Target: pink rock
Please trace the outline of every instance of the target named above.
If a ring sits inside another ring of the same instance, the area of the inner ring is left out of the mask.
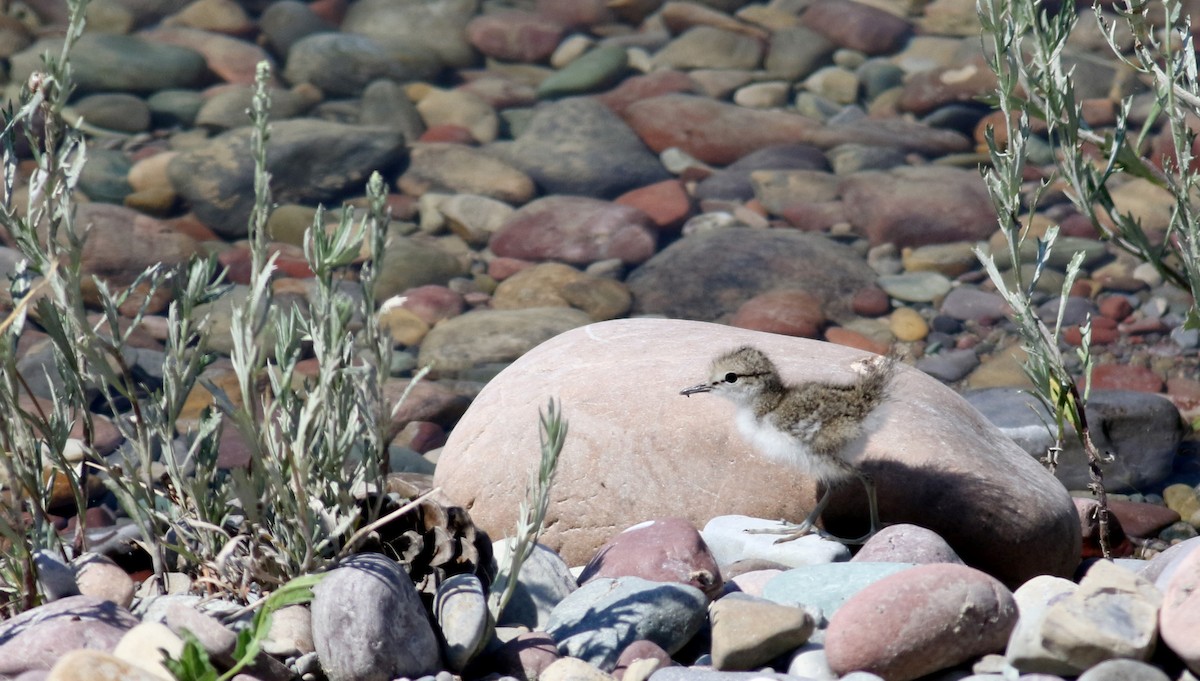
[[[401,306],[411,311],[419,318],[427,324],[431,326],[442,320],[458,316],[464,310],[464,303],[462,295],[444,286],[436,285],[426,285],[404,291],[401,295],[406,299]]]
[[[774,290],[753,297],[742,304],[729,322],[731,326],[785,335],[812,338],[817,338],[826,321],[821,302],[817,297],[803,290]]]
[[[123,608],[110,601],[92,596],[81,595],[63,598],[27,611],[0,624],[0,674],[10,677],[16,677],[24,672],[34,670],[49,670],[57,659],[70,651],[82,648],[110,652],[127,631],[138,624],[139,620]]]
[[[667,652],[654,642],[647,640],[640,640],[632,643],[623,650],[619,656],[612,674],[618,681],[622,680],[625,672],[631,664],[639,660],[652,659],[657,661],[659,668],[672,666],[676,664]]]
[[[780,215],[788,224],[806,231],[826,232],[836,225],[846,222],[845,211],[842,201],[792,201],[783,206]]]
[[[688,519],[675,517],[647,521],[624,530],[598,551],[585,567],[579,577],[580,586],[596,578],[640,577],[652,581],[682,583],[702,590],[712,599],[722,592],[723,584],[719,567],[700,534]]]
[[[1132,313],[1133,309],[1132,305],[1126,297],[1119,295],[1108,296],[1099,301],[1099,311],[1102,315],[1118,322],[1122,321]]]
[[[275,262],[277,272],[287,277],[301,279],[312,278],[314,274],[305,259],[301,248],[290,244],[274,243],[268,246],[269,252],[279,254]],[[227,269],[227,278],[233,283],[248,284],[251,278],[252,258],[248,242],[242,243],[222,252],[218,256],[218,262]]]
[[[585,27],[612,21],[613,17],[606,0],[537,0],[536,7],[539,14],[570,28]]]
[[[505,61],[528,63],[539,62],[547,59],[557,46],[564,33],[563,25],[547,17],[527,12],[513,10],[480,15],[471,20],[466,27],[468,41],[477,49],[487,56]]]
[[[1098,364],[1093,370],[1090,386],[1093,390],[1131,390],[1155,393],[1162,392],[1164,387],[1163,379],[1156,373],[1148,368],[1125,364]]]
[[[670,230],[680,227],[692,214],[693,209],[691,199],[681,181],[674,179],[659,182],[629,191],[615,199],[615,203],[636,208],[649,216],[659,230]]]
[[[1200,674],[1200,551],[1193,551],[1181,560],[1166,588],[1159,619],[1161,638],[1172,651],[1182,659],[1192,673]]]
[[[545,669],[560,658],[555,640],[544,632],[533,631],[520,634],[500,647],[488,657],[494,668],[489,668],[488,672],[495,671],[521,679],[537,679]]]
[[[888,344],[868,337],[856,331],[838,326],[833,326],[826,329],[825,334],[825,340],[838,345],[863,350],[877,354],[886,354],[890,348]]]
[[[121,206],[99,203],[86,203],[78,206],[76,216],[77,223],[91,230],[83,249],[82,266],[84,274],[95,274],[107,279],[111,285],[129,285],[145,268],[160,263],[167,267],[182,264],[198,252],[198,245],[194,239],[178,231],[170,224]]]
[[[475,140],[469,129],[461,126],[450,124],[441,124],[428,127],[420,136],[417,141],[429,143],[445,143],[475,145]]]
[[[505,257],[495,257],[488,264],[488,275],[498,281],[502,281],[536,264],[531,261]]]
[[[953,242],[986,240],[995,230],[996,217],[984,183],[976,171],[940,166],[901,167],[887,172],[871,171],[850,175],[840,187],[847,220],[868,237],[873,245],[891,243],[901,247]]]
[[[585,265],[600,260],[616,258],[628,264],[642,263],[654,254],[656,243],[651,218],[634,208],[592,198],[564,196],[550,196],[532,202],[517,210],[493,236],[489,245],[496,255],[535,261],[553,260],[573,264]]]
[[[868,317],[878,317],[888,313],[891,309],[890,299],[886,292],[875,285],[859,290],[854,296],[852,302],[852,308],[855,314]]]
[[[857,50],[872,55],[891,53],[898,50],[909,39],[913,27],[905,20],[893,14],[866,4],[849,0],[822,0],[810,6],[802,15],[801,23],[841,47]]]
[[[935,532],[926,528],[909,524],[896,524],[884,528],[866,542],[856,555],[852,558],[850,562],[882,562],[928,564],[946,563],[951,564],[963,564],[962,560],[943,538]]]
[[[825,649],[830,669],[839,676],[855,671],[868,671],[893,681],[908,681],[989,654],[1003,651],[1017,619],[1017,608],[1011,592],[995,579],[975,569],[959,565],[935,564],[915,567],[881,579],[851,597],[832,617],[826,634]]]

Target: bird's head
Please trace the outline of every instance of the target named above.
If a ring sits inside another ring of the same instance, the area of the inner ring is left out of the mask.
[[[681,394],[687,396],[698,393],[711,392],[722,396],[738,404],[749,404],[765,391],[776,388],[780,385],[780,377],[773,363],[763,352],[751,346],[743,346],[723,354],[714,359],[710,367],[708,382],[699,384],[682,390]]]

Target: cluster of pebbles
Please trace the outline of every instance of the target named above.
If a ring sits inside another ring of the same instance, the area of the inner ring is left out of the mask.
[[[77,218],[91,229],[82,268],[122,287],[148,266],[214,253],[240,288],[209,307],[217,352],[249,275],[248,220],[254,188],[247,115],[257,63],[272,63],[270,168],[276,203],[267,228],[277,259],[276,299],[304,305],[311,289],[301,244],[320,204],[361,206],[364,182],[376,170],[387,179],[393,220],[375,293],[396,346],[387,390],[398,396],[419,366],[436,368],[396,416],[395,466],[430,475],[448,433],[486,382],[533,347],[572,329],[631,315],[701,320],[883,352],[896,347],[908,363],[956,389],[1033,456],[1046,450],[1040,419],[1016,391],[1027,384],[1004,305],[972,253],[980,243],[999,253],[1003,238],[978,171],[984,129],[996,116],[978,100],[995,86],[982,59],[975,1],[733,0],[356,0],[93,0],[71,62],[77,90],[68,113],[89,136]],[[1199,334],[1182,326],[1192,298],[1103,240],[1059,193],[1026,218],[1031,234],[1058,223],[1064,232],[1037,294],[1046,318],[1057,316],[1064,266],[1074,251],[1085,252],[1083,273],[1063,305],[1068,348],[1091,319],[1096,417],[1111,452],[1116,553],[1150,560],[1083,563],[1075,575],[1042,576],[1015,585],[965,565],[942,538],[917,526],[895,525],[856,553],[813,536],[778,547],[743,534],[756,520],[718,516],[704,529],[667,517],[613,536],[580,575],[547,547],[538,548],[499,627],[486,617],[487,580],[464,574],[445,580],[432,601],[422,600],[402,568],[378,556],[357,556],[330,574],[311,605],[280,611],[264,654],[241,677],[360,679],[506,675],[534,679],[681,679],[760,678],[1001,678],[1162,679],[1199,675],[1200,473],[1180,422],[1200,417]],[[0,678],[169,679],[157,650],[178,651],[184,630],[193,633],[220,666],[231,661],[237,605],[186,595],[152,596],[102,555],[63,565],[43,555],[45,605],[0,624]],[[1066,51],[1090,126],[1112,125],[1119,96],[1132,96],[1135,124],[1147,117],[1153,94],[1113,56],[1092,12],[1083,12]],[[10,99],[60,41],[67,10],[62,0],[27,0],[0,18],[0,56],[7,64]],[[1117,179],[1111,198],[1152,236],[1166,231],[1174,198],[1146,181]],[[128,360],[147,377],[161,368],[168,300],[156,297],[132,339]],[[49,398],[53,353],[32,324],[20,339],[18,366],[38,397]],[[1098,551],[1090,500],[1078,500],[1085,557]],[[87,524],[102,531],[128,522],[100,503]],[[120,449],[117,433],[101,419],[95,442],[103,455]],[[12,273],[21,258],[5,234],[0,273]],[[218,385],[233,380],[228,361],[218,361],[207,376]],[[1047,141],[1035,138],[1034,167],[1054,159]],[[1077,466],[1059,476],[1070,490],[1088,481]],[[209,406],[208,393],[197,390],[184,419]]]

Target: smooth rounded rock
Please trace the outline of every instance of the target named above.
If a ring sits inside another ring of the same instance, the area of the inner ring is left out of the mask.
[[[300,39],[290,49],[283,75],[290,83],[309,83],[332,95],[349,96],[360,95],[369,83],[378,79],[387,79],[400,82],[430,79],[441,69],[441,63],[432,55],[410,49],[401,51],[394,47],[389,48],[369,37],[344,33],[316,33]]]
[[[560,651],[571,657],[579,658],[603,670],[613,670],[621,650],[636,640],[651,640],[669,653],[677,652],[697,632],[704,620],[708,599],[700,590],[683,584],[654,582],[635,577],[625,577],[615,579],[601,578],[582,586],[565,599],[555,608],[545,630],[558,642]]]
[[[493,632],[486,594],[479,578],[471,574],[457,574],[449,577],[439,585],[434,601],[433,611],[442,634],[446,664],[451,670],[461,671],[487,644]]]
[[[886,171],[871,171],[856,173],[847,178],[840,187],[848,221],[868,237],[872,244],[891,243],[901,247],[950,242],[975,241],[985,239],[996,229],[996,217],[984,184],[976,171],[940,166],[909,166]]]
[[[714,603],[710,609],[713,666],[720,670],[751,670],[805,644],[814,628],[812,617],[803,609],[739,594],[731,594]]]
[[[417,143],[410,148],[411,162],[397,184],[408,193],[418,196],[428,192],[456,194],[474,194],[517,205],[526,203],[536,195],[536,187],[532,179],[525,173],[506,161],[490,153],[458,144],[440,143]]]
[[[640,577],[651,581],[683,583],[698,588],[711,599],[720,594],[723,586],[719,567],[698,531],[688,520],[681,518],[663,518],[644,522],[624,530],[598,551],[579,575],[579,584],[583,585],[594,579],[603,578]]]
[[[142,668],[137,665],[101,651],[80,649],[71,651],[54,661],[53,667],[41,678],[48,681],[163,681],[163,677]],[[34,678],[23,676],[17,678]]]
[[[1200,551],[1194,551],[1180,560],[1172,578],[1167,584],[1164,594],[1160,620],[1162,641],[1181,659],[1193,673],[1200,674]]]
[[[578,584],[569,567],[558,554],[542,544],[537,544],[522,566],[514,592],[499,619],[499,625],[522,625],[536,631],[544,630],[553,608],[577,588]],[[504,565],[511,550],[509,540],[499,540],[492,545],[496,564]]]
[[[608,528],[681,513],[697,526],[730,512],[766,518],[804,519],[816,499],[812,482],[796,471],[758,457],[735,429],[732,405],[723,400],[678,396],[680,390],[703,379],[711,358],[723,349],[752,343],[774,357],[786,380],[847,380],[860,351],[812,341],[680,320],[630,319],[591,324],[553,339],[521,357],[487,385],[452,432],[439,460],[435,481],[453,501],[472,509],[472,519],[485,530],[502,534],[516,522],[514,514],[537,456],[536,417],[548,394],[558,395],[572,429],[560,460],[556,490],[564,498],[588,502],[552,504],[543,541],[572,562],[583,562],[610,537]],[[1072,574],[1079,560],[1080,538],[1075,507],[1058,481],[987,422],[957,394],[921,372],[900,367],[891,389],[905,398],[888,401],[866,420],[867,436],[854,443],[845,455],[877,479],[882,520],[922,525],[943,536],[963,560],[1017,585],[1035,574]],[[837,489],[823,517],[830,532],[853,537],[865,518],[866,501],[860,485]],[[510,453],[506,467],[484,464],[500,449]],[[637,376],[638,390],[630,390],[628,377]],[[703,496],[684,491],[705,489]]]
[[[641,263],[653,255],[655,250],[655,238],[649,217],[633,208],[601,200],[575,196],[551,196],[534,201],[516,211],[492,237],[490,247],[497,255],[535,261],[554,260],[571,264],[587,264],[615,257],[628,264]]]
[[[570,308],[528,308],[513,310],[475,310],[443,322],[432,329],[423,340],[418,360],[419,365],[432,364],[436,373],[442,376],[451,376],[485,363],[510,362],[519,358],[539,344],[571,329],[589,324],[592,320],[585,312]]]
[[[1115,659],[1102,662],[1090,668],[1078,677],[1077,681],[1169,681],[1170,677],[1160,669],[1150,664],[1136,660],[1122,659]]]
[[[314,589],[312,605],[314,643],[323,668],[330,681],[384,681],[403,676],[415,678],[425,674],[434,674],[441,668],[438,643],[412,580],[397,562],[380,554],[359,554],[344,561],[327,575]]]
[[[907,524],[898,524],[885,527],[867,541],[850,562],[857,562],[929,564],[941,563],[962,564],[962,560],[946,542],[936,533],[926,528]]]
[[[115,603],[91,596],[81,595],[63,598],[27,611],[0,623],[0,674],[15,677],[27,671],[50,669],[56,660],[74,650],[87,649],[105,652],[112,650],[127,631],[139,624],[138,619]]]
[[[825,641],[825,649],[830,668],[839,675],[855,671],[868,671],[895,681],[907,681],[984,655],[1002,650],[1017,620],[1017,608],[1011,593],[998,580],[971,568],[957,565],[935,564],[914,567],[878,581],[854,595],[831,618]]]
[[[191,88],[200,85],[207,71],[204,57],[194,50],[155,42],[138,36],[88,32],[81,36],[74,46],[72,54],[72,82],[79,92],[126,92],[147,93],[174,88]],[[44,68],[40,57],[48,51],[53,54],[61,52],[61,38],[42,39],[12,57],[11,82],[26,82],[32,72]]]
[[[801,605],[821,613],[825,623],[853,596],[868,586],[884,578],[915,566],[905,563],[839,562],[796,567],[784,572],[768,582],[763,589],[763,598],[780,604]]]

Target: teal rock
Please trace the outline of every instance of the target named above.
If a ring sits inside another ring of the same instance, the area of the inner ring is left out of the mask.
[[[161,128],[176,127],[187,128],[192,126],[196,116],[205,101],[203,96],[199,91],[180,89],[169,89],[154,93],[147,98],[147,104],[150,110],[153,125]]]
[[[85,33],[75,45],[72,54],[72,77],[79,92],[131,92],[148,93],[171,88],[189,88],[201,85],[209,74],[205,58],[193,49],[154,42],[136,36],[95,33]],[[48,51],[55,55],[61,50],[62,40],[57,38],[41,39],[13,57],[11,81],[24,83],[32,73],[43,68],[41,55]]]
[[[137,96],[121,93],[102,93],[83,97],[74,103],[73,108],[83,119],[87,125],[124,133],[139,133],[149,129],[151,121],[151,111],[146,101]]]
[[[848,562],[811,565],[794,568],[779,575],[766,584],[763,591],[763,598],[781,604],[810,606],[819,608],[827,619],[850,598],[869,585],[891,575],[915,566],[909,563],[876,563],[866,562],[858,563]]]
[[[88,152],[86,163],[79,179],[78,186],[92,201],[119,204],[133,191],[126,178],[132,163],[123,151],[92,148]]]
[[[550,98],[595,92],[606,89],[614,84],[625,71],[628,65],[628,55],[626,49],[620,46],[613,45],[600,47],[590,51],[571,62],[565,67],[542,81],[537,90],[537,95],[541,98]]]
[[[907,302],[931,302],[941,299],[949,293],[951,288],[951,281],[940,273],[924,271],[880,276],[877,281],[878,285],[891,297]]]

